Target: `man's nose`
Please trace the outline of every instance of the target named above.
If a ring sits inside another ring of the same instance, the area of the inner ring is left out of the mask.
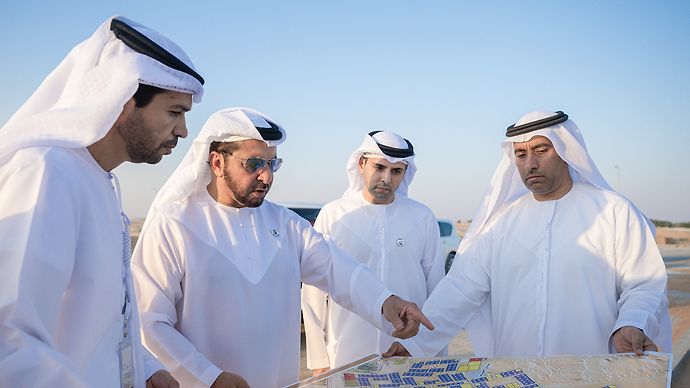
[[[181,138],[186,138],[188,135],[188,130],[186,126],[186,120],[184,114],[182,114],[180,119],[175,125],[173,132],[174,135]]]
[[[538,168],[538,159],[534,154],[528,153],[526,156],[525,165],[529,170]]]
[[[381,182],[387,183],[391,181],[390,180],[391,175],[389,171],[384,171],[380,174],[380,178]]]
[[[258,180],[266,184],[271,184],[273,177],[273,172],[271,169],[270,164],[269,166],[268,162],[264,168],[260,169],[259,174],[257,177]]]

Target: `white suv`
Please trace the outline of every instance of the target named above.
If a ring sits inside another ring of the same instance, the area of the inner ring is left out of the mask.
[[[458,245],[459,246],[461,239],[458,234],[455,224],[452,220],[444,219],[438,219],[442,251],[444,253],[445,261],[445,272],[448,274],[454,259]]]

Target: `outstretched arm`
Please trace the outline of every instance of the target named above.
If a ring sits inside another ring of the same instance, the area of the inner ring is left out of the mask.
[[[363,264],[359,262],[337,247],[312,228],[308,227],[302,230],[303,251],[300,257],[302,282],[315,286],[328,293],[333,300],[343,307],[354,312],[382,331],[389,333],[396,331],[396,336],[402,336],[406,338],[417,332],[420,322],[433,327],[416,305],[396,297],[386,301],[392,294],[372,272]],[[392,323],[394,327],[384,324],[382,318]]]
[[[489,271],[485,263],[490,256],[490,247],[487,241],[476,241],[472,247],[468,248],[456,257],[456,261],[448,274],[441,280],[425,303],[422,311],[434,324],[437,328],[433,332],[424,327],[420,328],[418,335],[413,338],[404,339],[399,343],[412,355],[418,357],[431,357],[437,355],[470,320],[484,302],[490,291]]]

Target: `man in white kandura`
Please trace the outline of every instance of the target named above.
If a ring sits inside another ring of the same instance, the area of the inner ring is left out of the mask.
[[[182,49],[157,32],[127,19],[117,17],[108,19],[91,37],[74,48],[27,101],[0,130],[0,308],[0,385],[15,387],[158,387],[178,386],[173,377],[141,346],[138,322],[129,266],[129,222],[122,209],[117,181],[110,171],[125,161],[155,163],[171,152],[180,137],[186,137],[185,113],[202,98],[203,81]]]
[[[466,325],[477,356],[527,356],[605,354],[617,352],[634,352],[639,355],[645,350],[671,351],[671,336],[666,289],[667,278],[664,264],[654,240],[653,227],[635,206],[609,186],[590,157],[579,129],[563,112],[537,112],[528,113],[508,129],[503,147],[504,155],[492,179],[489,191],[460,246],[458,254],[448,275],[442,280],[424,305],[423,312],[437,324],[434,333],[423,330],[413,340],[394,344],[386,355],[410,353],[415,356],[432,355],[444,346]]]
[[[315,228],[338,247],[365,264],[396,294],[421,306],[444,275],[444,259],[441,251],[440,234],[436,217],[428,207],[408,197],[408,188],[416,172],[414,148],[408,140],[393,132],[375,131],[366,135],[363,142],[351,155],[345,167],[350,186],[342,197],[323,206],[315,223]],[[395,339],[382,332],[361,318],[327,298],[328,294],[315,287],[304,285],[302,291],[302,305],[307,345],[307,366],[316,375],[352,362],[374,353],[381,353],[387,350]]]
[[[285,130],[265,115],[247,108],[228,108],[213,114],[205,124],[188,154],[160,191],[153,203],[134,252],[133,269],[141,314],[144,343],[171,371],[184,387],[244,387],[279,387],[298,381],[300,350],[300,282],[314,285],[328,291],[336,301],[358,313],[379,328],[385,328],[381,314],[396,327],[395,336],[406,338],[416,333],[420,322],[433,328],[416,306],[393,295],[365,266],[333,247],[303,219],[289,209],[264,200],[273,182],[273,175],[283,161],[277,157],[277,148],[286,138]]]

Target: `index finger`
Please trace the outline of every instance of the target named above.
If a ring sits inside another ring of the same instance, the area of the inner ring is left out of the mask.
[[[410,318],[405,321],[405,326],[402,328],[393,332],[391,336],[403,339],[409,338],[417,334],[419,326],[419,323]]]
[[[417,308],[413,308],[415,309],[409,309],[406,311],[407,319],[409,320],[411,319],[416,321],[422,324],[430,330],[434,330],[436,328],[435,327],[431,322],[422,312],[422,311]]]

